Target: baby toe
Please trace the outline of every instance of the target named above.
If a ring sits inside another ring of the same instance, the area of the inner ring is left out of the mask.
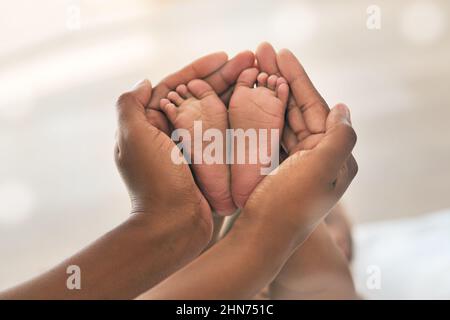
[[[198,99],[202,99],[208,96],[212,95],[216,95],[216,94],[211,86],[206,82],[202,80],[196,79],[194,79],[188,83],[188,89],[192,95]]]
[[[279,85],[284,83],[287,84],[287,80],[286,79],[282,77],[278,77],[277,81],[276,82],[276,87],[280,86]]]
[[[258,72],[259,72],[257,68],[250,68],[241,72],[241,73],[238,78],[236,83],[236,87],[245,86],[243,87],[253,88],[257,80]]]
[[[271,90],[275,90],[276,88],[277,81],[278,77],[276,75],[273,75],[269,76],[269,77],[267,81],[267,88],[269,88]]]
[[[276,94],[278,98],[282,101],[284,108],[286,108],[289,96],[289,87],[287,83],[286,82],[282,82],[278,84],[276,88]]]
[[[170,103],[170,100],[166,98],[162,98],[164,99],[160,99],[160,107],[163,108],[169,103]]]
[[[170,101],[178,106],[182,104],[184,101],[184,100],[177,92],[173,91],[172,91],[168,93],[167,97]]]
[[[164,112],[171,123],[173,124],[176,118],[177,112],[177,107],[167,99],[161,99],[163,100],[167,100],[168,102],[163,105],[161,103],[161,108],[163,112]]]
[[[259,74],[257,78],[258,84],[258,86],[263,86],[263,87],[267,86],[267,81],[268,77],[269,77],[267,73],[263,72]]]
[[[191,97],[192,97],[192,95],[189,91],[186,85],[182,84],[178,86],[177,85],[176,91],[182,98],[187,99]]]

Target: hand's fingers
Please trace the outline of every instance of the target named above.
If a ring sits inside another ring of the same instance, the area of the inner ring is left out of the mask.
[[[256,51],[256,59],[258,64],[258,68],[263,72],[265,72],[270,75],[275,74],[279,75],[279,70],[277,64],[277,55],[274,49],[271,44],[267,42],[262,42],[258,47]]]
[[[178,71],[164,78],[154,89],[152,98],[149,104],[149,107],[157,110],[159,107],[159,100],[165,97],[169,91],[174,90],[178,85],[187,83],[191,80],[198,78],[202,79],[215,72],[216,72],[226,65],[228,58],[225,52],[216,52],[200,58]]]
[[[166,135],[170,136],[171,128],[171,126],[167,118],[163,112],[159,110],[150,109],[146,109],[146,114],[147,120],[150,124],[166,134]]]
[[[351,153],[344,165],[339,172],[335,183],[335,189],[339,197],[343,195],[352,181],[356,175],[358,171],[358,166],[356,161],[352,154]]]
[[[310,168],[314,168],[315,172],[311,172],[316,179],[319,179],[329,185],[335,196],[340,197],[342,196],[356,175],[358,170],[358,166],[351,152],[356,142],[356,135],[350,124],[350,117],[348,109],[343,105],[338,105],[332,109],[327,120],[327,130],[324,136],[315,148],[311,150],[306,150],[300,149],[298,153],[293,154],[293,159],[307,159],[302,157],[302,152],[304,153],[304,157],[308,157],[310,162],[316,164]]]
[[[319,133],[325,131],[325,122],[329,109],[326,103],[315,88],[304,69],[294,55],[288,49],[282,49],[277,55],[277,64],[281,74],[289,83],[292,93],[296,101],[297,105],[303,113],[303,117],[308,129],[312,133]]]
[[[285,126],[283,129],[282,135],[282,139],[281,141],[283,149],[289,154],[298,143],[298,140],[295,134],[289,126]]]
[[[285,127],[283,131],[282,143],[286,149],[290,154],[298,150],[302,147],[301,141],[310,135],[310,133],[305,124],[301,111],[297,106],[296,102],[292,95],[289,96],[286,114]]]
[[[250,51],[245,51],[238,54],[227,62],[224,66],[215,72],[204,78],[204,79],[214,90],[219,96],[224,93],[232,86],[233,86],[242,71],[248,68],[252,67],[255,59],[254,54]]]
[[[119,124],[126,122],[138,120],[145,120],[146,115],[145,112],[145,107],[148,103],[152,94],[152,90],[151,83],[146,79],[136,85],[133,90],[125,93],[120,96],[117,102],[117,108]]]
[[[342,168],[349,157],[356,142],[357,138],[356,134],[351,125],[350,118],[350,113],[347,107],[343,104],[339,104],[332,109],[326,121],[326,130],[325,134],[313,152],[317,157],[317,161],[323,161],[325,172],[333,176],[337,176],[336,173]]]
[[[280,146],[279,151],[279,162],[280,164],[285,160],[287,159],[289,155],[288,154],[284,147],[282,146]]]
[[[282,101],[284,107],[285,106],[286,106],[288,101],[289,95],[289,86],[286,84],[288,83],[281,83],[276,89],[277,94],[278,98]]]
[[[297,137],[298,141],[300,141],[310,134],[310,133],[305,123],[301,110],[298,108],[294,98],[291,95],[288,101],[287,113],[286,118],[289,126]]]
[[[232,85],[223,93],[220,96],[221,99],[228,109],[228,104],[230,100],[234,90],[234,85]]]
[[[342,123],[345,123],[351,126],[351,117],[349,109],[345,104],[341,103],[340,103],[333,107],[332,112],[329,113],[326,120],[326,133],[334,127]]]

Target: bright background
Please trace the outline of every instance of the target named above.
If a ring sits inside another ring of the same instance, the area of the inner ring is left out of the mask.
[[[146,0],[32,0],[1,1],[0,8],[0,290],[45,270],[126,219],[129,206],[126,192],[113,163],[115,120],[114,102],[118,95],[146,76],[155,83],[163,76],[181,67],[197,57],[213,51],[224,50],[231,55],[246,49],[255,49],[259,42],[266,40],[278,48],[288,47],[299,57],[319,90],[330,105],[345,101],[352,109],[354,125],[359,137],[355,154],[360,166],[360,173],[345,197],[347,208],[356,223],[415,216],[450,207],[449,185],[450,177],[450,64],[449,1],[367,0],[328,1]],[[381,8],[381,30],[371,30],[366,27],[367,9],[374,4]]]

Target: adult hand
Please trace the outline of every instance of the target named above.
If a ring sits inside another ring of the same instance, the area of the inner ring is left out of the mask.
[[[325,132],[322,138],[313,149],[296,151],[284,161],[272,175],[266,177],[257,187],[250,197],[242,214],[242,218],[247,217],[259,224],[269,238],[286,243],[293,239],[285,249],[290,252],[303,242],[341,197],[357,173],[357,163],[350,154],[356,142],[356,135],[351,125],[349,109],[341,104],[333,108],[326,119]]]
[[[119,168],[129,188],[133,204],[133,211],[145,211],[150,207],[155,205],[155,198],[163,206],[169,203],[172,208],[176,208],[178,203],[184,207],[191,205],[195,207],[194,203],[198,205],[203,216],[210,223],[210,213],[204,198],[193,183],[192,175],[186,165],[174,165],[169,156],[174,144],[168,137],[170,130],[167,119],[163,113],[159,111],[159,101],[166,96],[169,91],[175,89],[178,85],[197,78],[202,79],[209,83],[226,103],[229,98],[234,84],[241,71],[254,64],[254,54],[248,50],[238,54],[232,59],[228,61],[227,55],[222,52],[214,53],[200,58],[178,71],[165,78],[152,90],[148,82],[144,82],[133,92],[122,95],[118,102],[119,118],[119,127],[117,157]],[[130,140],[129,134],[135,135]],[[152,183],[152,181],[158,181],[157,185]],[[131,148],[132,152],[124,153]],[[134,163],[127,166],[130,161]],[[160,178],[164,175],[164,180]],[[159,134],[163,132],[167,134]]]
[[[282,76],[287,80],[291,90],[291,95],[288,103],[286,120],[282,142],[287,152],[292,153],[298,150],[307,150],[313,148],[320,140],[323,136],[327,116],[329,112],[329,107],[309,78],[305,70],[295,56],[288,49],[283,49],[277,54],[272,46],[268,43],[264,42],[257,47],[256,56],[259,68],[263,71],[269,74],[277,74]]]
[[[320,220],[336,203],[348,186],[356,173],[356,162],[351,166],[345,165],[355,143],[356,137],[349,121],[348,109],[342,105],[332,110],[327,119],[324,137],[314,149],[308,152],[296,152],[282,163],[275,174],[265,177],[248,199],[241,215],[227,236],[187,266],[145,294],[140,298],[157,299],[250,299],[273,279],[299,244],[304,241]]]
[[[273,279],[299,244],[303,242],[321,220],[342,195],[356,174],[357,167],[350,153],[356,141],[356,136],[351,126],[349,110],[344,106],[339,104],[329,115],[327,110],[317,112],[319,121],[307,116],[308,122],[323,121],[322,137],[311,151],[299,150],[282,163],[275,174],[265,177],[251,195],[241,215],[227,236],[187,266],[145,294],[140,298],[159,299],[250,299]],[[258,67],[270,74],[279,72],[276,54],[269,44],[263,44],[257,51]],[[310,81],[303,73],[298,75],[287,73],[297,92],[312,85],[300,82]],[[281,62],[296,68],[296,72],[301,72],[294,60],[283,58]]]
[[[147,108],[147,118],[149,122],[162,131],[169,135],[173,129],[165,115],[160,109],[160,100],[167,97],[168,91],[175,90],[178,85],[187,83],[194,79],[201,79],[207,82],[211,87],[221,98],[226,105],[230,97],[237,78],[242,71],[249,67],[254,65],[255,58],[253,53],[249,51],[245,51],[236,55],[235,57],[228,61],[225,53],[221,52],[208,55],[197,60],[175,73],[170,75],[162,80],[156,87]],[[222,199],[211,202],[213,209],[228,212],[232,212],[236,209],[230,197],[226,202]],[[219,207],[215,206],[220,202]],[[223,180],[228,179],[225,176]]]
[[[330,111],[328,105],[318,92],[309,78],[305,70],[295,56],[288,49],[283,49],[277,54],[272,46],[268,43],[263,43],[257,48],[256,57],[260,69],[270,74],[278,74],[284,77],[288,81],[291,91],[291,95],[289,100],[285,125],[282,142],[288,154],[293,154],[298,151],[307,151],[313,149],[321,140],[324,136],[327,124],[327,117]],[[345,163],[345,167],[357,167],[356,162],[352,154],[350,155]]]
[[[172,150],[177,150],[174,142],[164,133],[147,120],[145,108],[152,95],[152,89],[149,80],[144,80],[132,91],[122,94],[117,102],[118,118],[118,127],[115,157],[118,168],[128,188],[133,212],[141,212],[167,216],[173,213],[173,219],[198,219],[203,222],[205,233],[210,234],[212,226],[211,213],[208,204],[196,185],[187,163],[177,164],[172,159]]]

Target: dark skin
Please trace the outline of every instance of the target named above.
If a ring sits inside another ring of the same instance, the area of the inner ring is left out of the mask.
[[[292,154],[279,167],[277,174],[265,177],[250,196],[240,216],[227,236],[186,267],[174,274],[141,297],[145,299],[250,299],[279,274],[293,252],[304,242],[342,195],[357,172],[357,165],[350,153],[356,141],[356,135],[351,127],[348,109],[342,105],[336,106],[330,114],[324,105],[314,103],[309,107],[302,109],[309,114],[304,118],[312,123],[307,136],[304,132],[300,138],[292,131],[298,141],[287,150]],[[317,101],[316,91],[311,88],[312,84],[301,66],[292,54],[285,50],[274,56],[265,43],[257,52],[262,61],[258,60],[260,69],[266,62],[268,66],[275,61],[266,58],[266,54],[279,61],[285,70],[291,89],[299,92],[293,93],[307,101]],[[317,140],[313,147],[307,150],[303,148],[302,139]],[[308,115],[316,115],[320,120]],[[324,122],[319,126],[320,121]]]
[[[164,80],[153,91],[149,82],[145,81],[132,91],[122,95],[118,102],[119,128],[117,138],[116,161],[130,194],[132,215],[121,225],[51,270],[25,283],[0,294],[1,299],[127,299],[135,297],[174,273],[148,297],[173,298],[183,297],[202,298],[250,298],[276,276],[291,254],[306,238],[347,188],[356,173],[356,163],[348,162],[356,137],[350,124],[348,110],[340,106],[327,116],[323,138],[309,153],[295,152],[280,166],[278,174],[266,178],[251,195],[242,215],[226,238],[186,267],[206,246],[211,238],[213,225],[209,206],[198,188],[186,164],[174,168],[169,152],[174,145],[167,135],[170,129],[156,106],[160,98],[177,85],[195,78],[205,79],[227,102],[235,79],[241,71],[253,65],[255,57],[246,51],[228,62],[225,54],[219,53],[202,58]],[[68,290],[66,286],[66,267],[77,264],[82,270],[82,290]],[[224,255],[232,266],[242,264],[250,267],[243,272],[232,272],[225,283],[225,265],[215,268]],[[172,282],[178,285],[178,291],[167,290]],[[280,207],[286,210],[285,216],[275,214]],[[220,279],[215,286],[209,286],[211,279]],[[237,290],[248,281],[244,290]],[[260,242],[264,238],[272,240]]]
[[[305,242],[290,257],[274,280],[270,283],[268,294],[271,299],[292,299],[296,300],[313,299],[355,299],[357,298],[347,260],[338,247],[328,231],[325,224],[321,223]]]
[[[326,225],[322,222],[304,244],[294,252],[270,287],[269,296],[275,299],[293,299],[314,298],[310,292],[314,292],[316,298],[352,298],[356,297],[347,261],[341,255],[329,234]],[[314,148],[324,136],[326,125],[326,119],[330,110],[327,104],[308,77],[305,70],[290,51],[284,50],[277,54],[273,47],[268,43],[263,43],[256,49],[256,56],[260,70],[268,73],[279,74],[286,78],[291,88],[292,95],[289,100],[282,143],[289,155],[298,151],[306,152]],[[326,275],[328,279],[332,278],[336,284],[335,288],[320,280],[320,275]],[[351,167],[357,164],[351,154],[345,164]],[[321,256],[316,253],[324,252]],[[314,274],[318,275],[315,279]]]
[[[298,246],[302,244],[320,222],[329,210],[335,205],[350,183],[356,173],[356,169],[343,169],[355,142],[355,138],[344,109],[335,108],[327,119],[327,128],[323,139],[311,152],[302,154],[298,152],[289,157],[280,165],[277,174],[265,177],[251,195],[235,225],[227,236],[187,266],[170,277],[141,297],[145,299],[250,299],[279,274],[280,270]]]
[[[173,165],[169,154],[174,144],[166,134],[163,119],[146,110],[147,106],[158,100],[173,85],[195,78],[202,78],[209,82],[211,86],[222,92],[225,99],[227,90],[241,71],[253,65],[255,56],[249,52],[243,52],[229,61],[225,53],[215,53],[199,59],[165,79],[152,90],[150,83],[146,81],[141,82],[135,89],[122,95],[117,101],[118,120],[117,143],[115,154],[117,165],[130,193],[132,215],[123,223],[78,253],[47,272],[27,282],[0,293],[0,299],[131,299],[150,288],[198,256],[210,241],[213,230],[211,212],[208,204],[198,189],[187,165]],[[67,275],[66,270],[69,265],[76,265],[81,268],[82,282],[82,290],[68,290],[66,286]]]

